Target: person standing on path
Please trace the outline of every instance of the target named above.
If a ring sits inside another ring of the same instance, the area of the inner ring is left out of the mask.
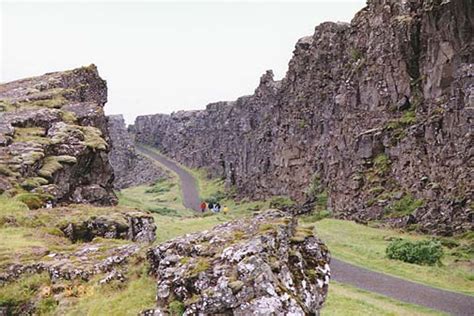
[[[201,212],[204,213],[206,209],[207,205],[206,206],[206,202],[202,201],[200,205]]]

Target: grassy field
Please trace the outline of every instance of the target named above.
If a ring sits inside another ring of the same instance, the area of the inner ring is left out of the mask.
[[[322,311],[322,316],[343,316],[347,315],[358,316],[366,316],[370,315],[377,316],[393,316],[404,315],[408,316],[423,315],[444,315],[443,313],[437,312],[430,309],[397,301],[384,296],[366,291],[347,285],[336,282],[332,282],[329,288],[328,298]]]
[[[474,273],[472,259],[461,259],[452,253],[456,251],[445,248],[445,255],[440,266],[429,266],[406,263],[386,258],[384,251],[392,238],[403,238],[411,240],[427,239],[426,236],[404,233],[389,229],[373,228],[353,222],[334,219],[325,219],[315,222],[309,216],[301,218],[304,222],[315,224],[317,235],[325,241],[334,257],[366,268],[396,276],[412,281],[444,289],[471,295],[474,295]],[[461,245],[466,240],[460,240]]]

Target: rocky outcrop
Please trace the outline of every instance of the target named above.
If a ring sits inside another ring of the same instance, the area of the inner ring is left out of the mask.
[[[111,143],[111,150],[109,154],[109,160],[114,170],[115,178],[114,185],[117,189],[121,189],[142,184],[150,184],[167,177],[166,172],[148,159],[136,153],[134,142],[127,130],[124,119],[122,115],[111,115],[107,116],[108,122],[108,127]]]
[[[113,247],[103,244],[98,243],[93,245],[87,244],[83,245],[77,251],[70,253],[49,253],[44,260],[28,264],[14,264],[5,269],[0,272],[0,286],[17,279],[26,274],[34,274],[47,272],[50,278],[53,282],[63,280],[71,280],[75,279],[87,281],[92,277],[99,274],[106,274],[100,283],[110,280],[111,274],[117,277],[121,274],[119,268],[124,265],[140,251],[139,245],[131,244]]]
[[[155,227],[153,216],[140,212],[124,212],[117,213],[112,217],[108,216],[96,217],[95,216],[79,222],[63,223],[60,228],[66,237],[75,242],[79,241],[86,242],[92,241],[96,237],[119,239],[126,239],[138,242],[143,242],[152,243],[156,238],[156,225]]]
[[[188,235],[162,244],[150,250],[148,256],[152,273],[157,277],[157,308],[143,313],[143,315],[164,315],[170,313],[197,314],[270,315],[317,315],[326,297],[330,274],[329,265],[330,257],[326,247],[313,233],[313,227],[298,227],[296,219],[276,210],[270,210],[250,219],[242,219],[220,225],[209,231]]]
[[[393,1],[371,0],[349,23],[324,23],[316,27],[314,35],[298,40],[286,76],[280,81],[274,81],[271,70],[262,76],[259,86],[253,95],[242,97],[234,101],[209,104],[205,110],[138,117],[133,128],[139,142],[155,145],[163,152],[187,166],[207,168],[211,175],[225,178],[227,186],[236,188],[240,195],[258,199],[273,195],[288,195],[299,201],[313,200],[319,194],[328,193],[328,205],[338,216],[362,221],[383,220],[399,226],[411,225],[421,231],[447,235],[472,229],[474,218],[472,207],[472,121],[474,104],[473,63],[473,1],[464,0],[438,1]]]
[[[106,82],[100,78],[95,65],[69,71],[50,73],[45,75],[16,81],[0,85],[0,193],[5,192],[11,196],[21,196],[21,200],[30,206],[40,207],[47,199],[57,203],[88,203],[104,205],[115,204],[117,200],[112,190],[113,172],[108,159],[108,135],[106,118],[102,109],[107,100],[107,91]],[[40,201],[39,205],[31,201]]]

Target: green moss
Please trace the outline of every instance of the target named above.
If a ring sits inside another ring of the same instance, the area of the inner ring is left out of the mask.
[[[8,307],[12,315],[18,315],[22,314],[21,311],[22,305],[32,302],[36,296],[41,286],[45,284],[49,284],[49,278],[46,273],[41,274],[35,274],[31,276],[27,276],[23,277],[18,280],[1,287],[0,288],[0,307]]]
[[[186,264],[189,262],[191,258],[189,257],[182,257],[179,262],[180,262],[181,265],[185,265]]]
[[[270,223],[264,223],[259,226],[259,232],[261,233],[265,233],[273,231],[275,231],[276,228],[275,225],[274,225]]]
[[[51,156],[47,157],[44,159],[42,168],[39,170],[38,174],[43,177],[47,178],[51,178],[55,172],[56,172],[63,168],[63,165],[60,163],[64,163],[73,164],[77,162],[77,160],[75,157],[66,155],[61,155],[63,156]]]
[[[48,184],[48,180],[45,179],[41,177],[35,177],[31,178],[27,178],[19,185],[23,188],[28,191],[30,191],[42,185]]]
[[[80,126],[79,129],[83,132],[85,145],[90,148],[100,150],[106,150],[107,148],[107,143],[102,137],[102,132],[98,129],[94,127],[90,126]]]
[[[191,266],[191,267],[187,272],[187,276],[190,277],[197,277],[200,273],[210,269],[211,265],[208,259],[204,258],[200,257],[202,258],[198,258]]]
[[[196,303],[200,301],[201,299],[201,297],[199,295],[195,294],[193,294],[191,298],[190,298],[185,301],[185,305],[188,306]]]
[[[175,301],[170,302],[170,303],[168,306],[168,310],[171,316],[182,316],[185,310],[185,306],[183,302],[175,300]]]
[[[245,283],[239,280],[235,280],[237,281],[230,282],[228,285],[230,289],[231,289],[234,294],[239,292],[243,287]]]
[[[15,196],[16,200],[21,202],[28,206],[29,209],[37,209],[43,207],[47,200],[52,199],[52,197],[48,195],[35,193],[22,193]]]
[[[37,303],[36,308],[36,312],[40,315],[52,315],[58,305],[58,301],[52,297],[48,297],[43,299],[42,299]]]
[[[411,214],[418,208],[423,206],[424,205],[424,201],[420,199],[416,199],[411,196],[412,195],[407,194],[399,200],[395,201],[389,206],[385,209],[389,214],[390,217],[396,217],[403,216]]]
[[[40,144],[50,144],[50,139],[46,137],[45,133],[45,129],[40,127],[16,127],[15,130],[14,137],[14,141],[19,142],[27,142],[29,141],[34,142]]]
[[[68,111],[61,111],[61,116],[63,121],[67,123],[73,124],[76,123],[77,119],[75,113]]]
[[[385,129],[392,131],[392,139],[396,141],[399,141],[406,137],[407,133],[406,134],[405,128],[415,124],[417,122],[416,118],[416,114],[414,110],[411,110],[406,112],[399,118],[391,120],[386,124]]]
[[[26,165],[33,165],[44,157],[44,152],[42,151],[32,151],[22,155],[23,161]]]
[[[7,165],[1,164],[0,165],[0,175],[9,176],[13,176],[14,173],[10,169]]]
[[[62,164],[59,162],[56,156],[49,156],[44,159],[42,168],[38,171],[38,175],[39,175],[46,178],[51,178],[55,172],[56,172],[63,168]]]
[[[65,104],[67,103],[67,99],[63,97],[65,96],[60,95],[56,95],[49,99],[31,101],[27,101],[19,102],[19,106],[22,107],[39,107],[56,108],[60,108]]]
[[[375,157],[373,162],[375,171],[377,174],[382,175],[386,173],[386,172],[390,170],[390,166],[391,162],[389,158],[386,154],[379,154],[379,155]]]

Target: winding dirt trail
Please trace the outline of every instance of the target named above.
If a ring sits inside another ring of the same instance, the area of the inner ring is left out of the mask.
[[[178,175],[180,179],[183,199],[183,203],[186,208],[191,209],[196,211],[200,211],[200,200],[198,191],[196,181],[192,174],[180,167],[178,164],[164,156],[156,153],[156,152],[138,144],[136,144],[136,148],[138,152],[151,158],[157,161]]]
[[[362,268],[340,260],[332,258],[331,262],[332,278],[339,282],[349,284],[359,288],[387,296],[400,301],[427,307],[454,315],[474,315],[474,297],[434,288],[387,275]],[[161,163],[174,172],[180,177],[185,207],[198,211],[200,202],[196,182],[193,176],[173,161],[147,148],[137,144],[137,150],[143,154]]]

